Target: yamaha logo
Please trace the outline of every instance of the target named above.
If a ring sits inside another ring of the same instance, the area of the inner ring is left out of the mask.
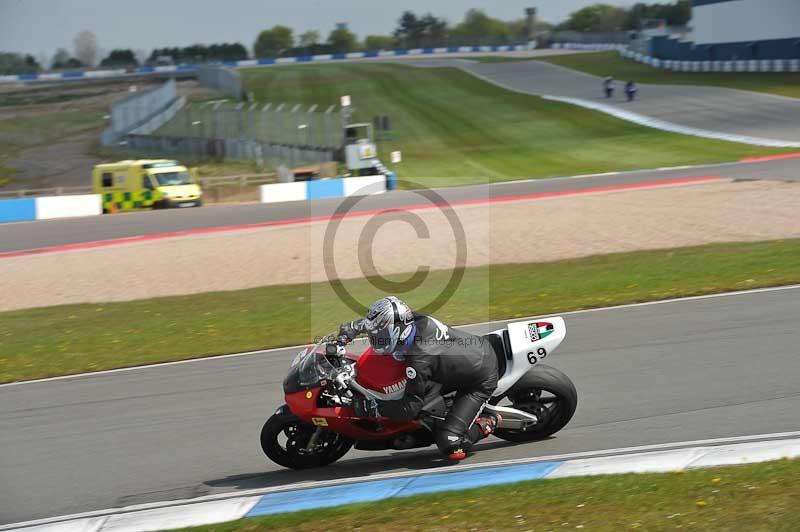
[[[383,387],[384,393],[388,395],[398,392],[404,389],[408,380],[404,379],[403,380],[394,384],[387,386]]]

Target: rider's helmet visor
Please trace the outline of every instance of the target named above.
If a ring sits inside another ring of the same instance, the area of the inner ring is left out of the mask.
[[[388,354],[393,352],[396,347],[399,334],[398,328],[390,326],[376,329],[368,332],[369,341],[372,348],[376,353],[383,354]]]

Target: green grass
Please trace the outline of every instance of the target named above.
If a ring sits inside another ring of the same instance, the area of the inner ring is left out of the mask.
[[[38,88],[33,90],[29,89],[19,91],[0,93],[0,107],[8,106],[29,105],[36,105],[68,102],[108,94],[108,90],[103,88],[97,89],[93,89],[88,87],[84,90],[66,90],[60,87],[58,88]]]
[[[19,148],[15,146],[0,144],[0,188],[10,183],[13,179],[16,173],[15,169],[8,166],[7,163],[15,157],[16,157],[19,151]]]
[[[602,77],[610,75],[619,80],[633,80],[637,83],[714,86],[768,93],[796,98],[800,98],[800,73],[734,73],[674,72],[656,68],[621,57],[616,51],[588,54],[571,54],[542,57],[536,59]]]
[[[115,303],[71,305],[0,313],[0,382],[21,380],[305,343],[314,335],[330,333],[339,322],[357,317],[339,301],[327,283],[280,286]],[[461,283],[444,306],[434,313],[444,321],[456,324],[522,316],[800,282],[800,239],[753,243],[721,244],[670,250],[624,253],[537,264],[496,265],[467,269]],[[450,272],[432,272],[422,286],[409,293],[398,292],[415,308],[424,310],[432,294],[440,293],[450,277]],[[358,301],[367,304],[384,293],[364,279],[344,282]]]
[[[61,140],[65,137],[83,132],[97,130],[104,126],[107,122],[102,113],[94,111],[73,110],[35,114],[29,114],[18,116],[12,119],[0,120],[0,150],[4,145],[17,146],[31,146]]]
[[[185,529],[200,532],[241,532],[315,530],[351,530],[388,532],[434,530],[439,531],[576,530],[616,532],[622,530],[663,531],[670,530],[774,532],[796,531],[800,522],[800,460],[782,460],[765,463],[700,469],[672,473],[611,475],[542,480],[460,491],[385,500],[373,503],[299,512]]]
[[[370,121],[376,115],[388,115],[392,118],[394,131],[391,139],[380,144],[382,159],[388,160],[388,150],[402,150],[404,159],[397,169],[399,177],[428,186],[442,186],[668,166],[729,161],[756,154],[777,153],[782,151],[670,133],[641,126],[579,107],[507,91],[454,68],[425,69],[393,64],[351,64],[286,66],[279,68],[242,70],[246,85],[260,102],[318,104],[323,108],[338,103],[340,95],[351,94],[357,120]]]

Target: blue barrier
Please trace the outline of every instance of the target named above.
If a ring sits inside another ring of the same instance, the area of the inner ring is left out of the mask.
[[[328,179],[324,180],[315,180],[307,182],[307,199],[335,198],[344,196],[344,186],[341,179]]]
[[[426,47],[419,49],[397,49],[382,53],[374,51],[347,54],[343,53],[336,53],[329,55],[330,59],[335,60],[362,58],[374,58],[382,56],[406,56],[412,53],[423,54],[435,54],[437,49],[432,47]],[[182,64],[162,67],[144,66],[128,69],[129,73],[149,74],[159,72],[191,72],[197,70],[199,65],[193,64]],[[261,58],[256,60],[238,61],[226,61],[222,63],[225,67],[234,68],[241,66],[262,65],[272,65],[279,61],[275,58]],[[508,45],[504,46],[481,46],[463,47],[474,52],[493,52],[512,51],[524,48],[518,45]],[[53,73],[47,79],[55,80],[88,77],[89,71],[69,71],[71,72]],[[330,60],[326,57],[319,57],[304,55],[299,57],[281,58],[280,63],[300,63]],[[7,77],[4,81],[32,81],[40,79],[40,75],[34,73]],[[120,75],[119,71],[107,70],[91,71],[92,77],[115,77]],[[440,49],[447,53],[456,53],[461,52],[462,48],[452,46]]]
[[[22,198],[20,199],[12,199],[0,200],[0,223],[7,222],[29,221],[36,219],[36,200],[33,198]]]

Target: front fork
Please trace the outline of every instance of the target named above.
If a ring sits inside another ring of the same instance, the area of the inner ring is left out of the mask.
[[[313,451],[317,444],[319,438],[323,432],[322,428],[318,427],[312,435],[309,440],[306,446],[306,451]]]

